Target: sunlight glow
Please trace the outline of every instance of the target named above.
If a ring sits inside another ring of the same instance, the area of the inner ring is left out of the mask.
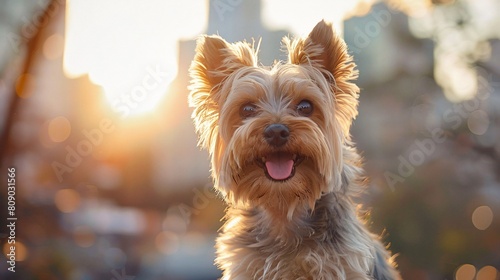
[[[94,0],[68,0],[66,14],[66,26],[64,62],[64,72],[67,77],[74,78],[88,74],[91,81],[104,89],[105,96],[113,110],[124,117],[152,111],[166,93],[169,85],[177,75],[178,49],[178,39],[193,38],[204,30],[207,20],[207,4],[198,0],[174,1],[151,0],[147,2],[115,0],[102,1]]]
[[[315,0],[307,1],[306,5],[304,1],[294,0],[263,0],[263,9],[262,14],[265,25],[273,29],[282,28],[291,31],[294,35],[305,36],[314,26],[319,20],[324,19],[333,23],[339,33],[342,33],[342,20],[348,17],[368,12],[371,5],[377,0],[344,1],[346,0]]]

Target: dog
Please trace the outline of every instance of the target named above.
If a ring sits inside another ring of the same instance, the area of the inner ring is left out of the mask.
[[[198,38],[195,57],[190,67],[191,77],[189,103],[193,110],[192,116],[201,148],[207,149],[211,157],[211,172],[215,187],[227,203],[225,222],[216,241],[216,264],[222,271],[222,279],[400,279],[393,257],[376,235],[369,232],[361,216],[361,210],[353,200],[366,186],[362,168],[362,159],[355,149],[349,130],[357,111],[359,88],[352,82],[358,77],[358,71],[344,41],[335,31],[330,22],[320,21],[306,38],[291,39],[285,36],[283,43],[288,54],[288,62],[276,62],[272,67],[258,66],[257,53],[259,48],[245,42],[228,43],[218,35],[204,35]]]

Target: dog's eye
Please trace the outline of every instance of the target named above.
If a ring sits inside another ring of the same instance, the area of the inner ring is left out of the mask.
[[[244,119],[252,117],[256,115],[257,113],[257,109],[256,105],[249,103],[251,104],[244,104],[240,109],[240,116]]]
[[[302,100],[297,106],[297,111],[299,115],[307,117],[311,115],[313,111],[313,106],[310,101],[306,100]]]

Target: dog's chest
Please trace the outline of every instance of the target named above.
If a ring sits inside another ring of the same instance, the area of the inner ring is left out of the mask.
[[[342,259],[335,253],[334,242],[335,237],[332,231],[305,224],[287,228],[277,224],[271,225],[262,223],[257,216],[249,215],[240,223],[246,225],[254,224],[254,227],[238,228],[222,234],[218,241],[220,251],[224,248],[224,253],[219,255],[219,260],[225,263],[232,263],[233,275],[251,275],[251,279],[336,279],[344,273],[343,269],[344,265]],[[233,251],[235,254],[226,254]]]
[[[316,241],[304,239],[299,245],[286,244],[278,242],[254,247],[249,250],[244,250],[247,256],[240,255],[232,261],[240,262],[239,265],[252,275],[250,279],[300,279],[304,280],[329,279],[342,279],[339,276],[350,272],[343,270],[346,266],[342,259],[335,254],[333,246],[327,242],[321,244]]]

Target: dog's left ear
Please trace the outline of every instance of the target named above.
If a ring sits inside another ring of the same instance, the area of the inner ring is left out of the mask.
[[[346,42],[334,31],[331,23],[327,23],[323,20],[318,23],[307,37],[298,39],[291,41],[287,38],[283,38],[288,50],[288,62],[293,64],[311,66],[320,70],[330,82],[333,93],[334,91],[337,107],[337,117],[341,119],[341,124],[344,129],[345,135],[349,135],[348,132],[351,122],[357,115],[358,96],[359,88],[352,81],[358,78],[358,72],[355,68],[356,66],[353,61],[352,56],[348,54]]]

